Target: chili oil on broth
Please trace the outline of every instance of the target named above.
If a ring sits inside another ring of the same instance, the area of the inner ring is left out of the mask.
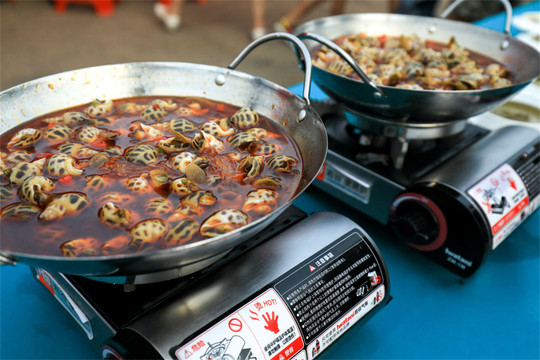
[[[340,36],[332,41],[338,45],[350,54],[374,84],[416,90],[482,90],[510,86],[514,84],[515,75],[501,63],[491,58],[460,46],[453,37],[446,43],[424,40],[415,35],[405,36],[392,36],[388,35],[374,36],[361,33]],[[350,65],[338,55],[324,46],[318,46],[312,50],[313,65],[334,73],[358,80],[359,76],[355,73]]]
[[[128,254],[176,246],[228,232],[257,220],[290,200],[300,183],[302,167],[301,154],[294,140],[276,123],[248,109],[202,98],[161,96],[118,99],[111,102],[96,100],[90,103],[41,116],[11,129],[0,137],[1,163],[1,209],[0,244],[2,249],[12,252],[59,256],[92,256]],[[76,208],[50,220],[45,214],[48,207],[64,195],[68,209],[72,200]],[[31,139],[21,145],[13,140],[24,128],[41,130],[39,139]],[[66,160],[68,164],[59,170],[54,165],[53,156]],[[70,154],[72,165],[61,153]],[[134,149],[143,145],[142,156]]]

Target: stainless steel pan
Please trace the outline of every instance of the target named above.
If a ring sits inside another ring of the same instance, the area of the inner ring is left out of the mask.
[[[393,14],[349,14],[322,18],[307,22],[295,29],[295,34],[304,39],[314,39],[318,41],[307,41],[308,49],[312,50],[322,42],[328,44],[329,40],[348,34],[365,33],[369,35],[417,35],[421,38],[446,43],[453,36],[461,46],[488,56],[500,62],[516,74],[516,85],[498,89],[459,91],[429,90],[414,90],[383,86],[378,87],[365,81],[356,80],[315,67],[313,69],[313,79],[324,92],[350,109],[373,116],[407,124],[424,124],[443,123],[466,119],[494,108],[503,103],[534,80],[540,73],[540,54],[532,47],[508,35],[510,26],[511,10],[506,0],[507,8],[506,34],[500,33],[467,23],[439,18]],[[452,3],[445,15],[462,1]]]
[[[241,106],[247,106],[281,125],[286,132],[292,136],[299,146],[303,160],[303,173],[297,193],[290,201],[264,217],[232,232],[214,238],[163,250],[123,256],[104,256],[88,258],[68,258],[18,253],[1,250],[0,261],[13,264],[19,262],[68,274],[91,276],[111,276],[147,274],[150,279],[154,273],[167,273],[171,277],[183,275],[226,254],[228,250],[246,241],[259,232],[285,210],[312,181],[320,169],[326,156],[327,140],[325,128],[319,117],[309,104],[311,73],[311,61],[306,47],[299,39],[289,34],[275,32],[252,43],[226,68],[187,63],[159,62],[130,63],[95,67],[72,71],[45,77],[19,85],[0,93],[0,106],[2,113],[0,128],[2,133],[20,123],[53,111],[86,103],[95,98],[110,99],[138,96],[197,96]],[[294,43],[305,71],[303,99],[288,90],[269,81],[234,70],[247,54],[258,45],[274,39],[283,39]]]

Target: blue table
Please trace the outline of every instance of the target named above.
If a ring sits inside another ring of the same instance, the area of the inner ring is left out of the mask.
[[[497,15],[490,16],[480,20],[476,21],[475,24],[492,30],[503,32],[504,30],[504,22],[505,18],[504,14],[495,14]],[[533,1],[531,3],[517,7],[513,9],[513,16],[533,11],[540,11],[540,1]],[[512,25],[510,30],[512,37],[516,35],[521,31]]]
[[[365,325],[354,327],[322,355],[323,359],[382,358],[424,359],[445,358],[525,358],[538,359],[540,355],[539,305],[540,301],[540,250],[539,246],[540,212],[536,212],[497,248],[480,270],[470,278],[464,280],[452,274],[423,256],[395,240],[387,229],[317,191],[311,188],[294,204],[307,211],[330,211],[341,212],[361,225],[377,243],[387,263],[390,274],[392,301]],[[99,359],[99,354],[92,348],[83,331],[43,286],[39,285],[24,265],[0,268],[1,359]]]
[[[388,229],[314,188],[309,188],[294,204],[307,212],[330,211],[342,213],[358,223],[377,243],[387,263],[390,274],[392,301],[366,324],[352,328],[320,357],[324,359],[381,358],[387,359],[482,358],[540,359],[540,211],[536,211],[507,239],[494,251],[480,270],[469,279],[461,279],[394,239]],[[28,267],[21,265],[0,267],[0,359],[99,359],[99,354],[90,344],[82,330],[52,296],[32,278]],[[515,9],[516,14],[527,11],[540,9],[539,2]],[[487,24],[501,23],[501,15],[483,20]],[[315,87],[312,96],[323,96]]]

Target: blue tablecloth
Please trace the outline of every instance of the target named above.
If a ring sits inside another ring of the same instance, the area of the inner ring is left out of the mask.
[[[377,243],[389,267],[392,299],[391,303],[364,325],[354,327],[320,357],[328,359],[350,359],[355,358],[376,359],[438,359],[445,358],[540,359],[540,247],[539,243],[540,225],[540,212],[536,211],[507,239],[494,251],[480,270],[469,279],[461,279],[394,239],[388,229],[311,187],[294,204],[307,212],[332,211],[342,213],[357,222]],[[90,344],[82,330],[44,287],[36,282],[25,265],[0,267],[0,359],[86,359],[99,358],[99,354]],[[502,30],[502,15],[482,20],[481,24]],[[539,2],[515,9],[516,14],[532,10],[539,10]],[[313,96],[321,96],[320,90],[314,87]]]
[[[495,31],[504,32],[504,28],[505,14],[495,14],[497,15],[490,16],[480,20],[476,21],[475,24]],[[513,11],[513,16],[526,13],[527,12],[536,11],[536,12],[540,11],[540,1],[533,1],[531,3],[517,7]],[[512,25],[510,30],[512,36],[517,35],[520,31],[519,29]],[[537,30],[540,31],[540,24]]]

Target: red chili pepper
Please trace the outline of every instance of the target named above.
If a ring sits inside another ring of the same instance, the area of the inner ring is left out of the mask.
[[[89,144],[93,147],[102,148],[107,146],[105,145],[107,145],[105,141],[101,139],[99,139]]]
[[[74,182],[74,181],[71,175],[67,175],[63,177],[58,179],[59,182],[63,184],[70,184]]]
[[[193,114],[199,116],[197,115],[201,115],[205,114],[211,110],[207,109],[201,109],[195,110],[194,108],[193,113]]]

